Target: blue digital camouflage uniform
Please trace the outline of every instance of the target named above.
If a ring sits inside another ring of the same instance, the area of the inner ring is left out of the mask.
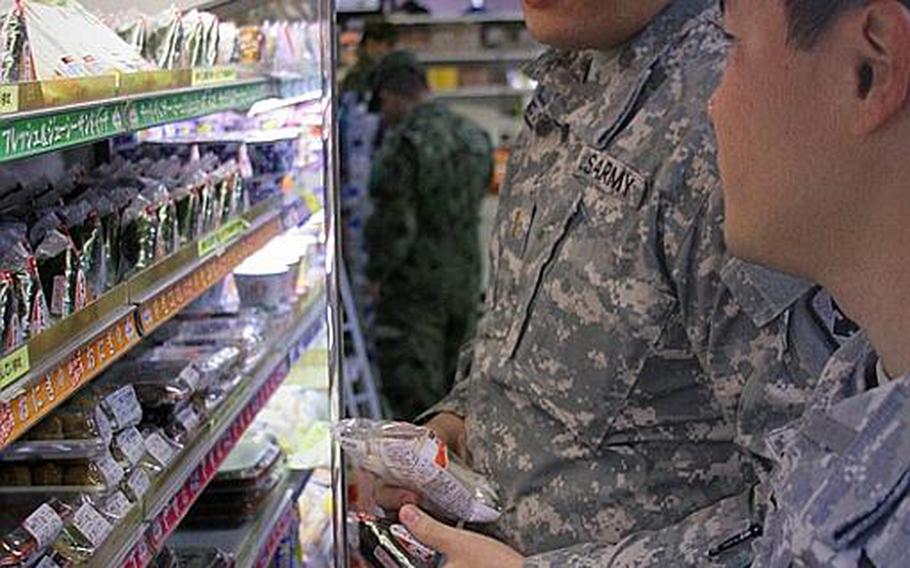
[[[899,568],[910,565],[907,553],[910,535],[910,376],[881,384],[876,373],[877,357],[864,335],[859,335],[841,349],[827,366],[814,397],[803,418],[769,435],[768,444],[779,465],[770,483],[773,499],[765,525],[765,536],[756,544],[757,554],[755,566],[777,568],[810,566]]]
[[[383,392],[397,418],[412,419],[435,403],[452,387],[460,347],[474,332],[480,300],[480,266],[479,221],[480,207],[492,175],[492,150],[487,134],[475,124],[435,102],[425,102],[410,112],[402,123],[386,134],[374,161],[369,188],[375,209],[365,227],[369,257],[367,276],[380,287],[375,326],[375,337]]]
[[[726,47],[711,0],[676,0],[613,58],[590,52],[548,52],[529,68],[539,85],[508,168],[491,249],[492,284],[477,335],[454,390],[427,415],[444,410],[464,417],[473,467],[499,485],[504,502],[503,519],[483,530],[529,556],[527,566],[605,566],[627,547],[631,561],[675,566],[684,545],[695,563],[710,560],[705,552],[761,519],[747,500],[761,470],[758,460],[735,443],[760,453],[763,433],[798,416],[825,362],[837,345],[829,330],[833,317],[829,298],[810,284],[730,259],[722,241],[722,205],[715,162],[716,144],[706,113],[707,101],[719,79]],[[710,563],[731,565],[742,560],[742,546],[711,556]],[[632,533],[642,533],[617,549],[615,545]],[[658,554],[669,554],[673,562],[659,561]]]

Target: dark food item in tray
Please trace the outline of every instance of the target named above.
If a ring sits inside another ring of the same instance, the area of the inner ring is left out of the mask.
[[[358,528],[360,553],[368,563],[376,568],[436,568],[443,565],[445,559],[442,555],[419,542],[404,526],[393,520],[381,519],[366,515],[358,515],[354,518]]]

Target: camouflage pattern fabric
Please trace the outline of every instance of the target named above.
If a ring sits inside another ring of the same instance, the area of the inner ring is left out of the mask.
[[[802,419],[771,434],[767,443],[780,464],[770,484],[773,494],[773,504],[767,518],[764,537],[756,544],[757,556],[755,565],[765,567],[814,566],[874,566],[885,568],[907,566],[906,550],[910,534],[910,376],[878,386],[875,378],[877,358],[865,336],[860,335],[839,351],[826,368],[814,398]]]
[[[375,206],[365,230],[369,251],[368,277],[380,287],[375,333],[383,391],[397,418],[412,419],[435,403],[451,388],[460,346],[474,332],[480,299],[479,209],[492,175],[492,149],[488,137],[478,126],[435,103],[425,103],[414,109],[399,127],[388,133],[374,161],[370,192]]]
[[[548,52],[529,69],[539,85],[509,165],[491,250],[492,281],[483,317],[465,367],[450,395],[426,414],[447,411],[464,417],[473,467],[499,485],[505,513],[496,525],[481,529],[529,556],[528,566],[586,566],[589,559],[607,559],[617,544],[633,533],[667,528],[667,533],[649,537],[654,547],[683,542],[703,560],[707,549],[738,534],[754,520],[751,505],[738,514],[707,518],[674,529],[675,524],[729,498],[735,503],[751,492],[762,469],[736,442],[752,448],[765,432],[798,416],[835,344],[823,312],[830,299],[810,284],[730,259],[723,245],[721,199],[716,168],[716,143],[706,113],[707,101],[719,79],[726,47],[711,0],[676,0],[613,59],[586,52]]]

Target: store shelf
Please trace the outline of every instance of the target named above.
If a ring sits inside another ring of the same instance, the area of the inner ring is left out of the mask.
[[[276,92],[275,82],[262,78],[219,82],[216,75],[210,80],[203,77],[201,72],[193,74],[193,86],[148,93],[122,95],[51,107],[7,114],[0,116],[0,163],[106,139],[116,135],[165,123],[189,119],[221,111],[248,107]]]
[[[530,62],[537,58],[542,53],[541,49],[487,49],[485,50],[419,53],[417,59],[426,64],[471,64],[475,63],[502,64],[518,64]]]
[[[295,357],[299,357],[324,325],[326,295],[323,286],[312,292],[297,305],[293,319],[296,323],[286,332],[272,342],[277,348],[263,358],[249,377],[215,413],[162,478],[158,479],[144,500],[144,520],[138,524],[122,523],[87,565],[99,567],[120,566],[139,568],[147,565],[161,549],[170,535],[174,532],[234,446],[283,381]]]
[[[465,87],[449,90],[439,90],[433,92],[433,97],[438,100],[473,99],[510,98],[530,97],[534,94],[534,89],[518,89],[510,87],[500,86],[490,86],[488,87]]]
[[[255,103],[250,109],[248,113],[249,116],[257,116],[280,109],[298,105],[317,102],[322,99],[322,94],[321,90],[312,90],[301,94],[290,97],[280,98],[276,97],[262,100]]]
[[[253,208],[250,212],[187,246],[107,293],[97,301],[28,341],[25,345],[0,359],[0,383],[8,383],[0,393],[0,450],[14,441],[80,388],[98,376],[114,362],[139,343],[142,335],[155,329],[225,276],[236,266],[282,231],[283,208],[278,202],[270,201]]]
[[[495,24],[524,24],[524,18],[521,12],[505,12],[499,13],[492,12],[488,13],[446,16],[396,14],[389,16],[387,20],[394,25],[407,26],[452,25]]]
[[[205,528],[186,530],[181,529],[168,540],[168,544],[178,548],[195,546],[203,542],[231,555],[237,568],[263,568],[267,566],[274,555],[281,541],[287,534],[294,519],[296,502],[310,475],[311,471],[290,471],[266,501],[261,505],[259,513],[251,520],[237,527],[213,529]]]

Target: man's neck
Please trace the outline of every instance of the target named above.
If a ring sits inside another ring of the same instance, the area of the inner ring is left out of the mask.
[[[882,223],[866,228],[860,242],[851,243],[854,254],[843,255],[850,262],[840,262],[832,266],[825,278],[820,278],[849,316],[862,326],[881,359],[888,374],[895,378],[910,373],[910,291],[910,227],[908,205],[900,204],[877,216]]]

